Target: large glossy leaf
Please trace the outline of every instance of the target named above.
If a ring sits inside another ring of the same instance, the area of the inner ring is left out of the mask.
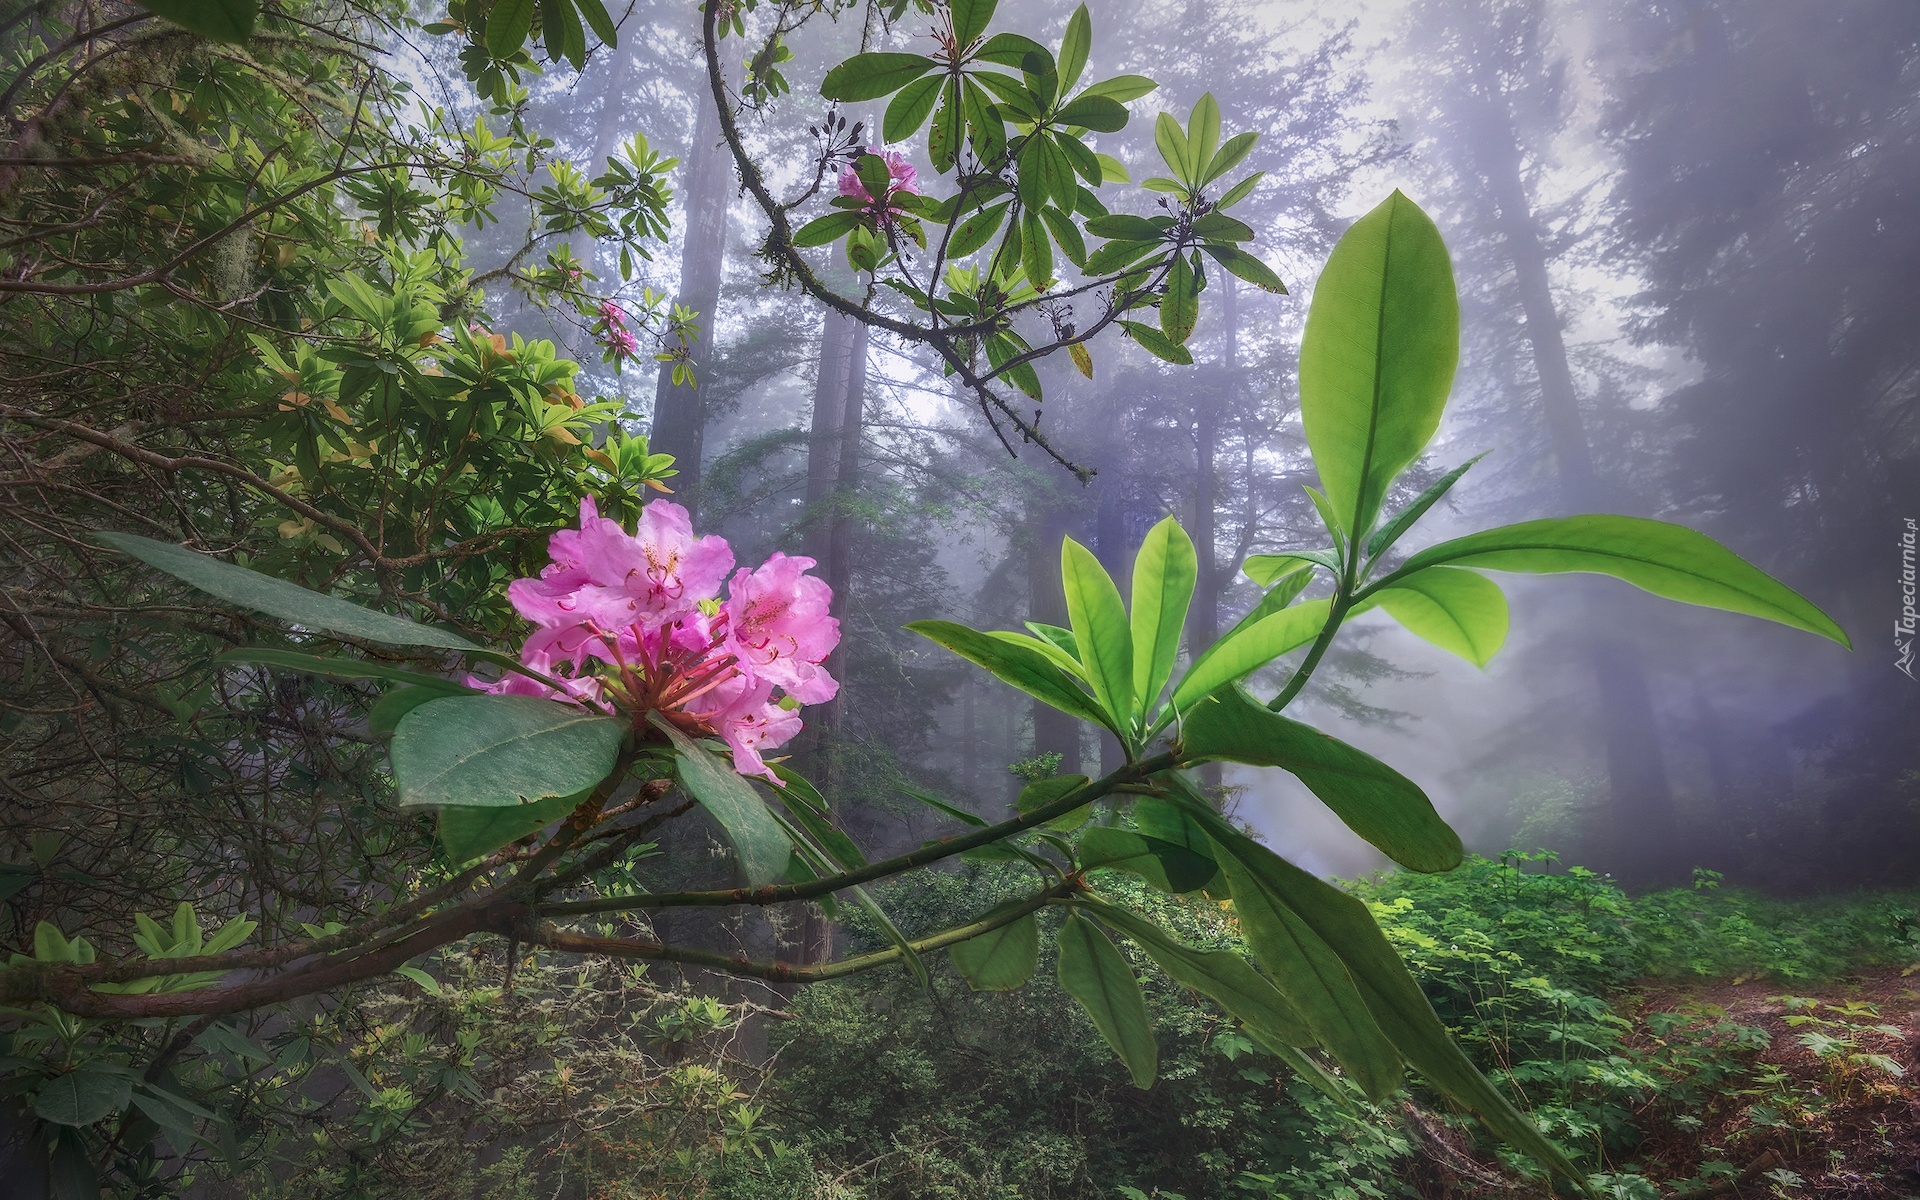
[[[1098,701],[1112,717],[1114,726],[1124,729],[1130,726],[1134,700],[1133,638],[1127,611],[1113,580],[1090,550],[1068,537],[1062,543],[1061,570],[1067,610],[1082,664]]]
[[[1439,424],[1458,358],[1459,313],[1448,251],[1431,219],[1398,190],[1353,225],[1337,244],[1315,288],[1303,337],[1299,366],[1302,419],[1312,455],[1337,518],[1350,537],[1364,537],[1371,528],[1388,485],[1424,448]]]
[[[244,43],[251,35],[258,15],[258,0],[142,0],[141,7],[212,41],[234,44]]]
[[[524,44],[530,31],[536,0],[498,0],[487,13],[486,34],[488,52],[496,59],[507,59]]]
[[[1483,668],[1504,644],[1509,628],[1508,604],[1498,585],[1475,572],[1451,567],[1430,567],[1400,579],[1394,586],[1377,592],[1371,599],[1412,633]]]
[[[1284,608],[1221,640],[1201,654],[1175,688],[1170,704],[1175,711],[1183,714],[1213,692],[1314,639],[1326,623],[1330,610],[1330,600],[1320,599]]]
[[[790,840],[751,785],[727,763],[698,745],[692,738],[655,713],[650,718],[652,725],[667,736],[675,751],[677,775],[683,787],[720,824],[730,840],[749,887],[762,887],[783,877],[792,851]]]
[[[92,1125],[125,1107],[131,1098],[131,1082],[126,1077],[93,1067],[83,1067],[56,1077],[43,1085],[34,1100],[33,1111],[42,1119],[55,1124],[78,1127]]]
[[[1377,557],[1390,547],[1439,500],[1444,497],[1465,473],[1489,452],[1483,452],[1438,479],[1388,522],[1376,530],[1364,547],[1368,558]]]
[[[1070,16],[1063,36],[1057,64],[1059,88],[1062,93],[1069,91],[1078,80],[1087,60],[1091,42],[1091,24],[1087,6],[1082,2]]]
[[[1011,990],[1025,985],[1035,971],[1038,959],[1039,937],[1037,922],[1031,913],[1008,924],[952,946],[949,955],[956,968],[974,990]]]
[[[1498,1136],[1573,1182],[1584,1183],[1584,1174],[1478,1071],[1453,1041],[1416,982],[1361,901],[1297,868],[1214,817],[1215,833],[1231,845],[1233,856],[1268,901],[1294,914],[1298,922],[1340,958],[1378,1028],[1428,1081],[1478,1115]],[[1235,909],[1244,911],[1243,893],[1236,886]]]
[[[1070,914],[1059,933],[1058,979],[1063,989],[1081,1004],[1101,1034],[1127,1067],[1136,1087],[1150,1087],[1157,1071],[1158,1047],[1151,1028],[1139,984],[1120,952],[1100,929],[1076,913]]]
[[[1446,565],[1535,574],[1583,572],[1614,576],[1663,598],[1751,615],[1814,633],[1850,647],[1846,633],[1818,607],[1708,536],[1682,526],[1640,518],[1612,515],[1584,515],[1537,520],[1488,530],[1436,545],[1416,554],[1376,587],[1392,586],[1428,567]]]
[[[1251,253],[1229,245],[1206,244],[1199,248],[1235,276],[1252,285],[1272,294],[1284,295],[1289,293],[1283,281],[1263,260]]]
[[[1130,622],[1133,647],[1133,688],[1137,708],[1144,712],[1154,704],[1170,678],[1197,578],[1198,564],[1192,541],[1178,523],[1169,515],[1150,529],[1136,556],[1132,577]]]
[[[390,645],[434,647],[471,653],[485,649],[460,636],[357,605],[174,545],[135,535],[109,532],[94,535],[97,539],[222,600],[269,615],[304,628]]]
[[[839,102],[872,100],[893,93],[932,71],[937,64],[931,59],[920,55],[892,52],[870,52],[856,55],[831,69],[822,81],[819,92],[824,98]]]
[[[1228,951],[1202,951],[1184,945],[1149,920],[1133,912],[1100,902],[1083,903],[1100,921],[1133,940],[1176,982],[1211,997],[1234,1018],[1265,1038],[1293,1048],[1317,1045],[1305,1020],[1270,981],[1263,977],[1239,955]]]
[[[456,862],[466,862],[488,854],[570,814],[591,792],[587,791],[570,796],[553,797],[512,807],[449,807],[440,811],[438,821],[440,838],[449,858]]]
[[[604,779],[614,768],[626,731],[625,723],[575,705],[523,696],[465,695],[440,698],[418,706],[399,721],[390,748],[401,805],[504,807],[585,791]]]
[[[1376,758],[1304,724],[1271,711],[1240,688],[1222,688],[1185,712],[1183,748],[1191,760],[1220,760],[1282,768],[1294,774],[1350,828],[1404,867],[1425,872],[1446,871],[1460,864],[1463,849],[1456,833],[1443,821],[1418,786]]]
[[[951,622],[928,620],[909,623],[904,627],[926,637],[982,667],[1006,683],[1080,719],[1105,726],[1109,721],[1093,700],[1039,650],[1001,640]]]
[[[376,679],[410,685],[434,688],[453,694],[474,691],[456,680],[409,670],[370,660],[311,655],[291,650],[259,647],[241,647],[218,655],[216,662],[255,665],[336,679]]]
[[[1401,1059],[1392,1042],[1376,1023],[1346,967],[1322,938],[1293,912],[1270,895],[1247,861],[1246,841],[1216,840],[1217,853],[1232,889],[1235,911],[1247,942],[1278,988],[1306,1023],[1315,1043],[1325,1048],[1373,1100],[1385,1100],[1402,1082]]]
[[[1217,863],[1206,854],[1169,841],[1112,826],[1093,826],[1081,834],[1077,848],[1081,865],[1085,870],[1116,869],[1138,875],[1160,890],[1175,894],[1190,892],[1205,886],[1218,871]]]
[[[1329,548],[1287,551],[1249,556],[1242,564],[1242,570],[1250,580],[1263,587],[1272,586],[1277,580],[1309,566],[1320,566],[1337,576],[1342,568],[1341,556],[1337,550]]]

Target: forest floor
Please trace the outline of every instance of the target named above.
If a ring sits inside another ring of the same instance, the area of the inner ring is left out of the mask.
[[[1878,969],[1796,986],[1772,979],[1738,979],[1699,983],[1649,982],[1621,999],[1620,1011],[1634,1022],[1633,1039],[1657,1061],[1697,1055],[1699,1046],[1744,1047],[1740,1068],[1718,1083],[1696,1127],[1661,1129],[1641,1149],[1668,1179],[1698,1179],[1706,1163],[1730,1163],[1740,1172],[1692,1189],[1692,1195],[1847,1197],[1851,1200],[1920,1197],[1920,973]]]

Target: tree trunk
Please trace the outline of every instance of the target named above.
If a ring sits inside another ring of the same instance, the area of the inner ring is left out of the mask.
[[[1498,212],[1499,227],[1513,266],[1528,339],[1540,381],[1542,412],[1560,474],[1563,504],[1571,512],[1592,511],[1604,502],[1586,434],[1550,282],[1547,251],[1542,244],[1521,173],[1520,151],[1510,115],[1489,101],[1478,111],[1479,133],[1473,140],[1480,168]],[[1624,880],[1645,885],[1673,882],[1682,866],[1674,801],[1644,667],[1631,643],[1607,635],[1611,614],[1595,602],[1587,604],[1589,627],[1596,630],[1586,652],[1598,686],[1613,818],[1616,871]]]
[[[1036,534],[1028,549],[1029,612],[1033,621],[1061,626],[1069,623],[1059,562],[1059,547],[1071,521],[1067,513],[1056,509],[1046,509],[1035,523]],[[1083,774],[1080,722],[1070,715],[1036,700],[1032,706],[1035,755],[1060,753],[1059,774]]]
[[[651,431],[651,450],[675,455],[679,475],[676,481],[677,499],[697,517],[706,419],[704,400],[698,385],[711,360],[726,247],[727,218],[733,175],[730,155],[722,140],[712,97],[703,90],[699,94],[696,125],[688,152],[685,176],[686,208],[677,303],[699,314],[699,340],[694,343],[690,360],[695,376],[695,384],[674,384],[672,362],[660,364]]]

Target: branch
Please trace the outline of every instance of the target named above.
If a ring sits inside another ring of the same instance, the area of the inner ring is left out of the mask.
[[[1130,764],[1051,803],[1004,822],[963,835],[944,838],[908,854],[874,862],[862,868],[806,883],[690,892],[645,894],[541,905],[541,916],[578,915],[603,912],[682,907],[718,907],[738,905],[767,905],[815,898],[868,882],[920,868],[1026,830],[1073,811],[1125,785],[1136,784],[1150,776],[1178,765],[1178,756],[1168,752]]]
[[[754,977],[776,982],[815,982],[855,974],[901,960],[905,955],[900,947],[826,963],[803,964],[779,960],[763,961],[692,948],[668,946],[653,940],[596,936],[562,931],[550,922],[542,922],[533,935],[532,943],[560,951],[674,962],[706,967],[734,975]],[[907,943],[916,954],[941,949],[1008,925],[1085,886],[1076,875],[1055,884],[1018,904],[984,919]]]

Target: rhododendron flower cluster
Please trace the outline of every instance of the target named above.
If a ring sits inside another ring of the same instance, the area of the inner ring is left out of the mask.
[[[838,621],[830,615],[831,588],[807,572],[815,561],[776,552],[758,569],[737,568],[727,540],[716,535],[695,537],[685,508],[659,499],[644,506],[635,534],[599,514],[591,498],[582,500],[579,528],[556,531],[549,543],[551,562],[538,577],[515,580],[507,590],[514,608],[537,627],[522,648],[521,661],[560,686],[556,689],[524,675],[510,674],[496,683],[473,682],[491,692],[556,698],[630,714],[638,729],[654,711],[691,733],[717,735],[731,747],[737,772],[777,779],[760,754],[787,742],[803,728],[797,708],[831,700],[839,686],[822,665],[839,641]]]
[[[618,361],[635,356],[639,348],[638,340],[632,331],[627,328],[628,314],[620,304],[612,300],[604,300],[599,306],[600,320],[596,324],[612,359]]]
[[[838,190],[843,197],[858,198],[871,206],[883,208],[889,214],[901,211],[892,204],[893,197],[899,193],[919,194],[917,184],[917,170],[900,151],[884,151],[881,147],[869,147],[867,152],[881,158],[887,165],[889,176],[887,196],[877,203],[859,176],[852,162],[843,168],[838,177]]]

